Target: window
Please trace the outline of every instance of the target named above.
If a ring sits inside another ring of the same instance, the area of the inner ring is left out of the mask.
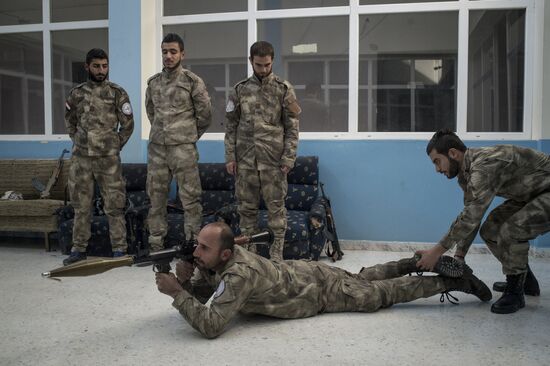
[[[42,19],[42,0],[28,0],[23,3],[12,1],[3,1],[0,5],[0,26],[15,25],[20,25],[37,23],[41,23]]]
[[[82,30],[76,30],[56,31],[51,33],[52,52],[52,98],[53,134],[65,134],[64,114],[65,110],[65,100],[70,90],[75,86],[87,80],[87,76],[84,66],[86,55],[89,50],[93,48],[101,48],[108,51],[108,38],[107,29],[86,29]]]
[[[65,100],[70,89],[75,85],[86,80],[86,76],[83,66],[87,51],[95,46],[108,50],[107,10],[108,0],[27,0],[23,2],[3,2],[0,6],[0,135],[7,137],[20,136],[41,139],[66,137],[63,115]],[[43,9],[49,10],[47,15],[43,18]]]
[[[306,18],[263,20],[258,22],[258,39],[268,40],[275,48],[274,72],[294,85],[302,112],[300,116],[300,130],[304,132],[348,131],[348,31],[349,27],[347,17],[317,17],[315,18]]]
[[[164,0],[164,15],[168,16],[175,15],[189,15],[194,14],[217,13],[241,11],[247,11],[247,0],[203,0],[197,1],[183,0]]]
[[[218,51],[210,54],[208,49],[189,51],[186,65],[206,80],[217,102],[226,95],[234,83],[252,72],[247,60],[249,46],[256,40],[267,40],[275,46],[274,72],[294,85],[298,99],[303,111],[300,117],[301,138],[345,139],[380,138],[428,138],[438,128],[451,128],[468,138],[485,138],[484,132],[499,133],[498,138],[515,139],[531,138],[530,111],[523,106],[532,106],[531,93],[526,93],[524,87],[533,88],[533,77],[526,65],[533,65],[534,41],[525,39],[528,29],[532,34],[537,30],[534,23],[535,0],[503,0],[481,1],[431,0],[280,0],[231,1],[213,0],[201,2],[165,0],[162,20],[165,33],[169,29],[181,32],[195,45],[210,45]],[[214,127],[208,132],[223,132],[223,113],[220,102]],[[237,33],[235,24],[241,24]]]
[[[360,17],[359,49],[360,53],[359,74],[359,131],[376,132],[431,132],[444,127],[456,129],[456,64],[458,45],[458,12],[442,12],[440,13],[412,13],[365,15]]]
[[[523,88],[524,70],[525,10],[490,10],[488,11],[471,11],[470,16],[469,63],[468,86],[468,131],[477,132],[521,132],[523,128],[523,101],[524,93]]]
[[[170,25],[164,27],[164,33],[176,33],[183,37],[185,50],[184,66],[202,78],[206,85],[210,96],[213,108],[213,121],[207,132],[224,132],[225,112],[225,104],[230,90],[236,83],[247,76],[246,56],[247,52],[246,39],[246,22],[222,22],[203,24]]]
[[[43,134],[45,130],[44,125],[44,104],[43,65],[42,33],[31,32],[20,34],[0,34],[0,134]]]

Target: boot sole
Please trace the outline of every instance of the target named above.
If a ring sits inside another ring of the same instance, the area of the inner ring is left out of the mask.
[[[467,274],[471,274],[472,270],[465,264],[449,256],[441,256],[434,268],[434,272],[446,277],[455,278],[460,278]]]

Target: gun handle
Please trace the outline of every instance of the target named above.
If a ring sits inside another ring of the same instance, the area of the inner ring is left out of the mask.
[[[156,273],[168,273],[171,271],[171,267],[169,263],[160,263],[158,264],[154,264],[153,267],[153,271]]]

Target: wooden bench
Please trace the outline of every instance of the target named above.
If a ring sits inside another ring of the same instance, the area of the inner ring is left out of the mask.
[[[45,250],[50,251],[49,234],[57,231],[57,217],[54,211],[63,206],[70,164],[69,159],[65,161],[57,183],[51,191],[51,199],[39,199],[39,192],[32,186],[32,178],[38,178],[43,184],[47,183],[57,163],[57,159],[0,159],[0,196],[7,191],[15,191],[23,195],[24,200],[0,200],[0,231],[33,232],[42,232],[45,236]]]

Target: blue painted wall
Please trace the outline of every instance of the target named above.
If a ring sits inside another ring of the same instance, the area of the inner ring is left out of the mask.
[[[390,141],[312,141],[300,141],[298,154],[303,155],[318,155],[320,160],[320,180],[325,183],[327,194],[332,198],[338,230],[342,239],[359,240],[431,242],[437,242],[445,233],[462,208],[462,194],[456,180],[449,180],[444,176],[436,173],[432,164],[425,152],[426,141],[395,140]],[[64,147],[70,147],[70,143],[10,142],[0,142],[0,158],[56,158]],[[223,162],[223,141],[202,141],[198,143],[201,162]],[[550,141],[516,141],[515,144],[533,148],[545,147],[544,151],[549,152]],[[131,157],[131,161],[146,162],[146,141],[141,141],[140,153]],[[536,247],[550,247],[550,236],[544,236],[533,242]],[[468,146],[485,146],[503,142],[488,141],[466,142]],[[477,237],[476,242],[482,241]]]

